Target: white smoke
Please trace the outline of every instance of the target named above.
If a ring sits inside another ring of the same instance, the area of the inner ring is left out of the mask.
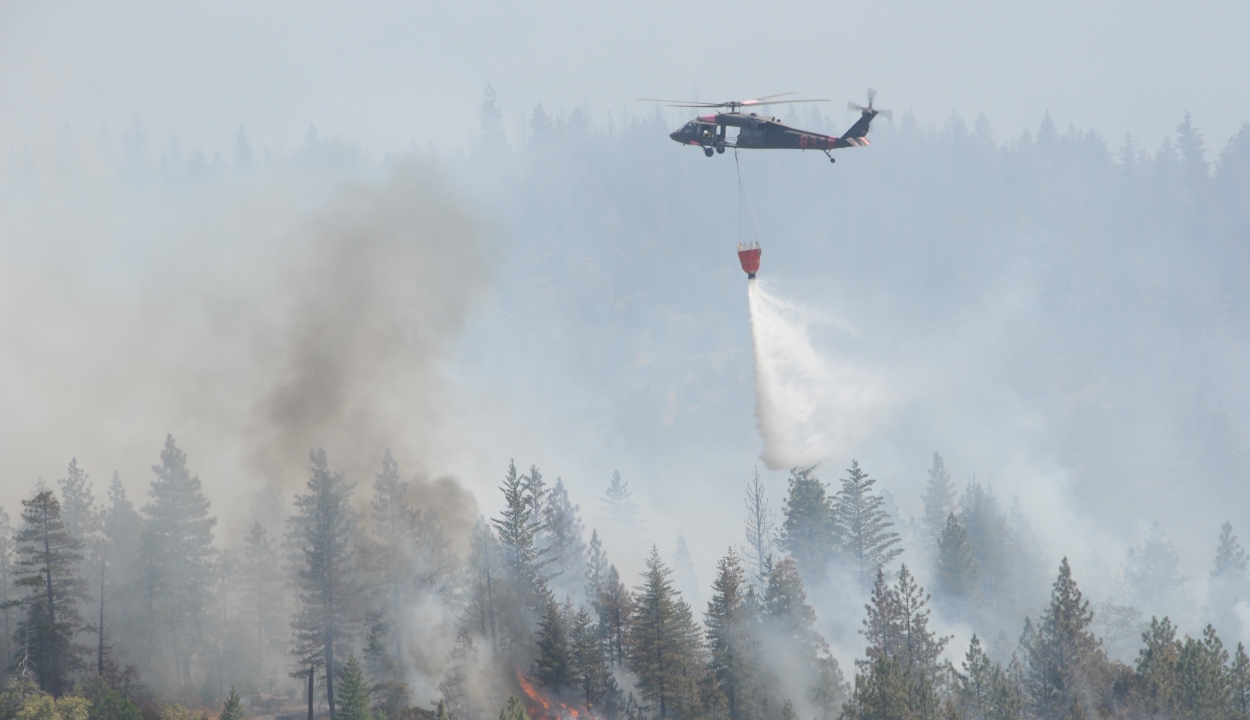
[[[768,468],[775,470],[814,463],[846,452],[868,436],[880,417],[887,399],[881,382],[849,360],[820,353],[813,344],[810,329],[817,321],[832,324],[846,335],[853,335],[849,326],[820,317],[808,309],[769,293],[757,278],[748,282],[748,291],[753,344],[757,421],[764,443],[762,458]]]

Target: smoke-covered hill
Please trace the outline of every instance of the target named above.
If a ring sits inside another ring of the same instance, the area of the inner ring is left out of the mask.
[[[873,662],[915,662],[933,687],[908,701],[966,703],[940,658],[961,656],[975,631],[986,644],[985,670],[1018,711],[1056,718],[1077,702],[1125,713],[1141,708],[1107,689],[1151,681],[1151,667],[1128,669],[1148,617],[1164,614],[1195,639],[1208,619],[1231,648],[1243,634],[1245,560],[1231,532],[1246,528],[1243,275],[1250,227],[1250,126],[1212,150],[1188,116],[1161,145],[1143,148],[1042,121],[1036,133],[996,140],[985,118],[930,125],[906,114],[830,165],[819,153],[743,153],[737,160],[764,250],[761,282],[795,346],[872,391],[852,406],[817,385],[792,387],[841,429],[802,450],[813,471],[764,471],[755,527],[774,527],[745,548],[743,495],[762,452],[745,279],[736,263],[739,174],[732,154],[710,158],[667,141],[670,121],[660,113],[616,121],[533,110],[523,137],[509,137],[490,95],[470,148],[378,158],[313,130],[295,151],[251,147],[242,130],[225,158],[195,149],[150,152],[137,118],[122,135],[14,151],[0,187],[0,382],[9,409],[2,421],[3,501],[20,542],[5,549],[6,653],[55,695],[103,670],[113,687],[143,678],[133,697],[151,714],[169,700],[212,705],[237,684],[255,712],[292,713],[311,671],[315,698],[325,698],[325,668],[359,656],[378,710],[396,719],[445,698],[457,719],[491,714],[529,678],[566,703],[608,702],[612,713],[655,714],[663,696],[674,716],[756,717],[726,695],[724,643],[751,637],[751,669],[773,693],[743,690],[765,715],[837,713],[855,675],[887,687],[898,668]],[[891,655],[892,602],[913,595],[902,562],[935,594],[934,634],[915,657]],[[40,521],[63,536],[57,590],[74,610],[48,625],[39,613],[34,540]],[[1055,710],[1041,668],[1055,647],[1080,653],[1080,687]],[[1063,556],[1097,612],[1061,632],[1046,623],[1080,603],[1067,579],[1046,592]],[[882,617],[878,636],[858,634],[877,565],[888,571],[871,604]],[[679,668],[648,665],[646,636],[684,658]],[[836,134],[842,127],[814,111],[792,122]],[[1110,660],[1089,648],[1086,630],[1102,635]],[[1169,628],[1155,625],[1151,641],[1170,653]],[[736,570],[727,547],[757,562]],[[324,573],[351,567],[340,588]],[[861,466],[876,485],[843,472]]]

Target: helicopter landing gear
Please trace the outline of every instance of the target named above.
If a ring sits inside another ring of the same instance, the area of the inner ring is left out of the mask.
[[[837,161],[836,160],[828,150],[824,150],[825,154],[828,156],[831,163],[835,163]]]
[[[706,157],[712,157],[714,153],[713,148],[709,147],[704,147],[703,149]]]
[[[725,146],[721,145],[717,145],[715,149],[718,154],[723,154],[725,151]]]

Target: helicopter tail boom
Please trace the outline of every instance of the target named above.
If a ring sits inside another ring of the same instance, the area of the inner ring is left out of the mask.
[[[866,136],[843,136],[834,147],[840,148],[845,147],[863,147],[867,146],[871,143]]]

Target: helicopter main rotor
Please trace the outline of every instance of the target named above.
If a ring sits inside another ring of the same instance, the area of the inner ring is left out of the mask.
[[[741,101],[729,101],[717,103],[710,103],[694,101],[670,100],[647,98],[639,98],[640,101],[664,102],[670,107],[699,108],[726,108],[730,112],[738,112],[741,108],[778,104],[788,104],[814,102],[829,102],[829,99],[811,99],[777,100],[773,99],[794,94],[794,92],[789,92]]]

